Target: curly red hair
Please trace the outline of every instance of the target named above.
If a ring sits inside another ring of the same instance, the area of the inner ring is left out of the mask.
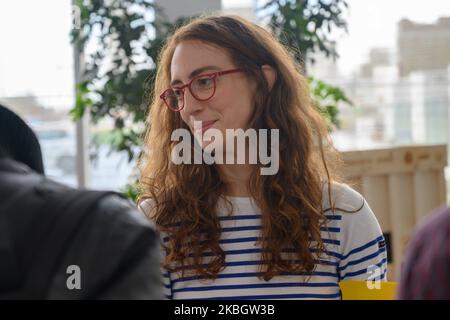
[[[151,198],[153,210],[149,214],[161,232],[168,236],[164,266],[169,270],[180,270],[184,272],[189,268],[196,274],[214,278],[224,268],[225,254],[219,243],[221,232],[219,219],[216,214],[217,204],[226,189],[215,165],[198,164],[176,165],[171,162],[171,151],[177,142],[171,141],[171,133],[178,128],[187,128],[178,113],[170,111],[159,98],[158,94],[169,86],[171,61],[176,46],[184,40],[198,40],[225,49],[235,65],[246,70],[246,75],[256,83],[255,110],[249,127],[257,129],[279,129],[279,172],[275,175],[259,175],[259,168],[256,164],[249,183],[250,194],[262,212],[261,245],[262,249],[261,264],[262,277],[267,280],[283,272],[312,272],[317,262],[317,256],[325,250],[319,229],[325,220],[322,204],[323,187],[326,182],[331,193],[331,181],[336,181],[340,160],[330,141],[325,121],[313,105],[306,80],[299,66],[290,53],[270,32],[242,18],[234,16],[209,16],[198,18],[179,28],[164,46],[160,58],[148,122],[145,150],[141,163],[140,202]],[[270,65],[278,75],[270,91],[261,70],[261,65]]]

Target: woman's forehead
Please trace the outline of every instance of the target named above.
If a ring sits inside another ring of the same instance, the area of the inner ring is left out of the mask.
[[[219,68],[224,68],[232,66],[231,59],[225,49],[199,40],[188,40],[180,42],[176,47],[172,58],[170,71],[171,75],[171,79],[183,78],[186,79],[194,70],[202,68],[206,66],[216,66]]]

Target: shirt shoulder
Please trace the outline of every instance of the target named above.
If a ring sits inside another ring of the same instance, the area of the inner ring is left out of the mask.
[[[387,266],[386,245],[382,231],[377,219],[364,197],[357,191],[345,184],[334,183],[331,187],[331,202],[334,206],[333,213],[326,212],[326,215],[333,215],[338,218],[341,232],[339,234],[340,245],[339,248],[340,260],[338,268],[340,280],[356,280],[379,279],[384,281],[387,277]],[[328,192],[328,188],[324,187],[324,209],[330,208],[330,204]]]
[[[330,210],[325,212],[326,215],[332,215],[338,218],[340,222],[341,231],[341,248],[343,253],[347,253],[356,247],[368,244],[373,242],[375,244],[379,242],[383,246],[383,236],[381,228],[375,214],[363,196],[357,191],[346,184],[332,183],[331,188],[331,204],[333,204],[334,211]],[[324,210],[331,208],[328,192],[328,186],[324,186],[323,205]]]
[[[153,199],[148,198],[138,203],[138,209],[141,214],[151,220],[153,220],[154,216],[155,202]]]
[[[325,183],[323,187],[322,200],[322,208],[325,210],[329,209],[333,207],[340,209],[340,213],[347,211],[358,211],[356,210],[361,209],[365,201],[364,197],[358,192],[346,184],[334,182],[331,183],[330,193],[328,183]]]

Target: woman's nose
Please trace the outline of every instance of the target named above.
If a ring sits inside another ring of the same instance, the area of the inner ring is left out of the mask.
[[[183,111],[188,114],[192,114],[202,109],[202,102],[197,100],[192,94],[189,90],[185,90],[184,95],[184,106]]]

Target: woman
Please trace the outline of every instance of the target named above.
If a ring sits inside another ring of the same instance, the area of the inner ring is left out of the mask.
[[[156,224],[162,233],[165,253],[164,271],[167,298],[176,299],[211,299],[340,298],[338,282],[342,280],[365,280],[373,276],[373,268],[379,268],[378,279],[386,279],[386,257],[382,233],[374,214],[358,193],[346,185],[337,183],[336,173],[337,159],[328,140],[326,125],[311,103],[306,82],[290,54],[269,32],[250,22],[236,16],[211,16],[199,18],[178,29],[168,41],[162,51],[154,89],[156,94],[150,107],[145,155],[141,164],[141,186],[140,207]],[[225,148],[234,144],[227,136],[227,130],[278,129],[278,142],[271,133],[266,141],[278,155],[279,166],[275,174],[262,174],[263,163],[250,164],[248,154],[255,150],[254,146],[246,145],[247,154],[244,165],[229,161],[209,163],[176,162],[173,157],[179,141],[173,141],[173,134],[181,129],[195,137],[191,155],[200,147],[201,152],[215,156],[223,153],[236,161],[236,153]],[[210,132],[221,133],[224,139],[201,139]]]

